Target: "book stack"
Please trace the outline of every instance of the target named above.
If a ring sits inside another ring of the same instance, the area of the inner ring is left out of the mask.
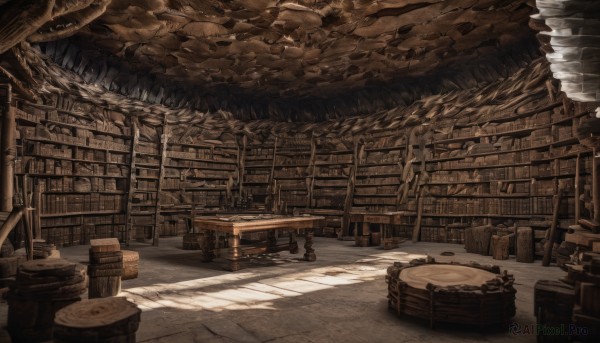
[[[90,240],[89,259],[88,272],[90,279],[89,294],[88,298],[103,298],[117,295],[120,291],[121,287],[121,278],[123,271],[123,256],[118,239],[114,238],[107,238],[105,239],[94,239]]]

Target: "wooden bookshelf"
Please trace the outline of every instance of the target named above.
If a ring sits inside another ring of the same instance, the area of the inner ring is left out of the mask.
[[[74,106],[74,103],[65,102],[55,106],[43,106],[36,104],[20,103],[16,109],[19,134],[18,143],[18,156],[15,166],[16,175],[27,175],[32,184],[31,189],[38,220],[34,221],[39,237],[58,246],[88,244],[90,239],[99,238],[118,237],[124,240],[126,230],[125,214],[127,199],[127,179],[130,173],[129,165],[130,151],[130,126],[116,126],[107,119],[102,121],[97,117],[81,113],[77,113],[60,106]]]

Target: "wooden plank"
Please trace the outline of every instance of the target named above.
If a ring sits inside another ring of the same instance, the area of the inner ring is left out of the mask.
[[[592,191],[593,213],[593,218],[596,222],[600,222],[600,182],[599,178],[600,176],[598,163],[599,163],[598,159],[596,156],[597,152],[594,147],[592,158]]]
[[[510,235],[499,236],[494,234],[491,239],[492,255],[493,259],[500,260],[505,260],[509,258]]]
[[[575,196],[575,221],[578,222],[581,218],[581,205],[580,196],[581,192],[580,185],[580,160],[581,154],[578,153],[577,156],[576,162],[574,186]]]
[[[585,228],[594,232],[596,232],[600,231],[600,223],[599,223],[592,219],[593,220],[587,219],[580,219],[576,222]]]
[[[413,243],[419,241],[421,228],[421,224],[423,211],[424,191],[424,185],[421,185],[420,189],[419,190],[417,204],[417,217],[413,230],[412,239]]]
[[[531,227],[517,227],[516,242],[516,262],[530,263],[534,261],[534,246],[533,231]]]
[[[14,185],[14,165],[17,151],[16,146],[16,113],[15,109],[11,104],[11,84],[1,84],[0,88],[4,89],[6,95],[1,99],[2,103],[0,107],[2,110],[2,124],[0,138],[0,148],[2,152],[0,155],[0,211],[12,212],[13,207]]]
[[[1,247],[4,242],[4,241],[8,235],[20,221],[22,216],[24,212],[23,210],[13,210],[11,213],[0,228],[0,245]]]
[[[318,228],[324,226],[325,221],[325,217],[317,216],[305,216],[301,217],[289,217],[257,220],[253,220],[242,222],[238,222],[222,220],[217,217],[196,217],[194,224],[196,229],[205,230],[210,230],[229,233],[236,235],[242,232],[246,232],[268,230],[277,228],[296,229],[303,229]]]
[[[354,195],[356,180],[356,176],[358,168],[360,162],[358,157],[360,153],[360,151],[364,151],[364,144],[360,144],[355,140],[354,145],[352,159],[352,164],[348,181],[346,189],[346,194],[344,202],[344,215],[342,221],[342,229],[339,234],[337,239],[341,239],[345,236],[349,236],[349,226],[350,224],[349,213],[352,207]]]
[[[241,200],[244,195],[243,194],[243,187],[244,187],[243,183],[244,179],[245,167],[247,152],[247,145],[248,139],[245,133],[242,137],[242,142],[241,153],[238,157],[238,161],[239,169],[238,167],[239,174],[238,172],[239,196]]]
[[[600,242],[600,234],[588,233],[589,232],[575,231],[577,232],[569,233],[565,234],[565,241],[586,247],[591,248],[594,242]]]
[[[558,220],[561,200],[562,198],[564,185],[561,181],[559,184],[557,193],[554,199],[552,226],[550,227],[549,232],[548,239],[544,247],[544,254],[542,264],[544,266],[549,266],[551,259],[552,255],[552,251],[555,240],[556,242]]]
[[[155,205],[155,222],[153,230],[153,237],[152,246],[159,246],[159,235],[160,231],[159,229],[160,221],[159,223],[160,213],[160,195],[162,191],[162,187],[164,182],[165,172],[165,165],[167,153],[167,145],[169,137],[169,128],[167,122],[166,116],[165,114],[163,128],[163,133],[161,136],[161,144],[160,161],[159,166],[160,170],[159,173],[158,186]]]
[[[315,176],[316,170],[316,155],[317,145],[316,138],[313,131],[311,138],[311,151],[310,160],[308,168],[311,168],[310,175],[310,186],[308,190],[307,201],[307,208],[313,208],[314,199],[313,195],[314,191]]]
[[[275,202],[276,186],[274,183],[274,174],[277,152],[278,138],[276,135],[273,150],[271,167],[269,175],[267,194],[267,202],[266,207],[272,211],[277,212],[276,204]]]
[[[35,221],[34,230],[34,239],[41,239],[42,237],[41,215],[42,203],[41,196],[42,196],[40,188],[37,181],[34,181],[34,201],[33,205],[35,208],[35,216],[34,223]]]
[[[130,169],[129,187],[127,204],[126,213],[126,223],[127,227],[126,238],[126,245],[129,246],[131,240],[134,239],[134,233],[131,216],[133,199],[135,191],[136,175],[135,169],[136,167],[136,157],[137,155],[135,149],[139,142],[139,129],[134,121],[132,124],[132,136],[131,143],[130,162],[129,171]]]
[[[103,239],[90,239],[90,252],[96,253],[105,252],[111,252],[120,251],[120,241],[116,238],[107,238]]]
[[[23,175],[22,180],[23,205],[24,205],[23,221],[25,234],[27,259],[29,260],[33,260],[33,231],[31,226],[29,204],[28,179],[27,175]]]

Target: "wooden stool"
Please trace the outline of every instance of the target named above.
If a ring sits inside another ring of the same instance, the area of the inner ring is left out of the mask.
[[[128,301],[123,297],[111,297],[109,298],[83,300],[66,307],[57,312],[54,321],[54,343],[86,342],[103,343],[134,343],[136,340],[136,333],[139,326],[141,311],[136,305]]]
[[[125,280],[134,279],[138,277],[139,265],[139,253],[136,251],[126,250],[122,250],[123,262],[123,273],[120,279]]]

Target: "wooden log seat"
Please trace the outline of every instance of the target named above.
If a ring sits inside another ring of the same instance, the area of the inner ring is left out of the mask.
[[[83,265],[70,262],[63,259],[45,259],[41,260],[32,260],[24,263],[19,267],[14,288],[8,293],[8,312],[7,327],[14,342],[37,342],[50,340],[52,336],[53,325],[55,313],[66,306],[81,300],[80,295],[85,292],[87,284],[86,270]]]
[[[386,279],[388,286],[388,307],[400,316],[407,315],[429,320],[431,328],[437,322],[442,322],[462,324],[474,324],[484,327],[494,325],[507,324],[509,320],[515,313],[515,295],[516,291],[513,287],[514,277],[505,271],[501,274],[499,266],[484,266],[474,263],[467,264],[451,263],[436,263],[433,258],[412,260],[408,263],[397,262],[388,268]]]
[[[134,304],[123,297],[112,297],[108,298],[104,298],[84,300],[73,304],[64,308],[57,312],[54,322],[54,343],[86,342],[103,343],[134,343],[136,340],[136,333],[139,326],[141,315],[141,310]]]
[[[139,267],[139,253],[136,251],[126,250],[122,250],[123,267],[123,271],[121,279],[124,280],[134,279],[138,277]]]

